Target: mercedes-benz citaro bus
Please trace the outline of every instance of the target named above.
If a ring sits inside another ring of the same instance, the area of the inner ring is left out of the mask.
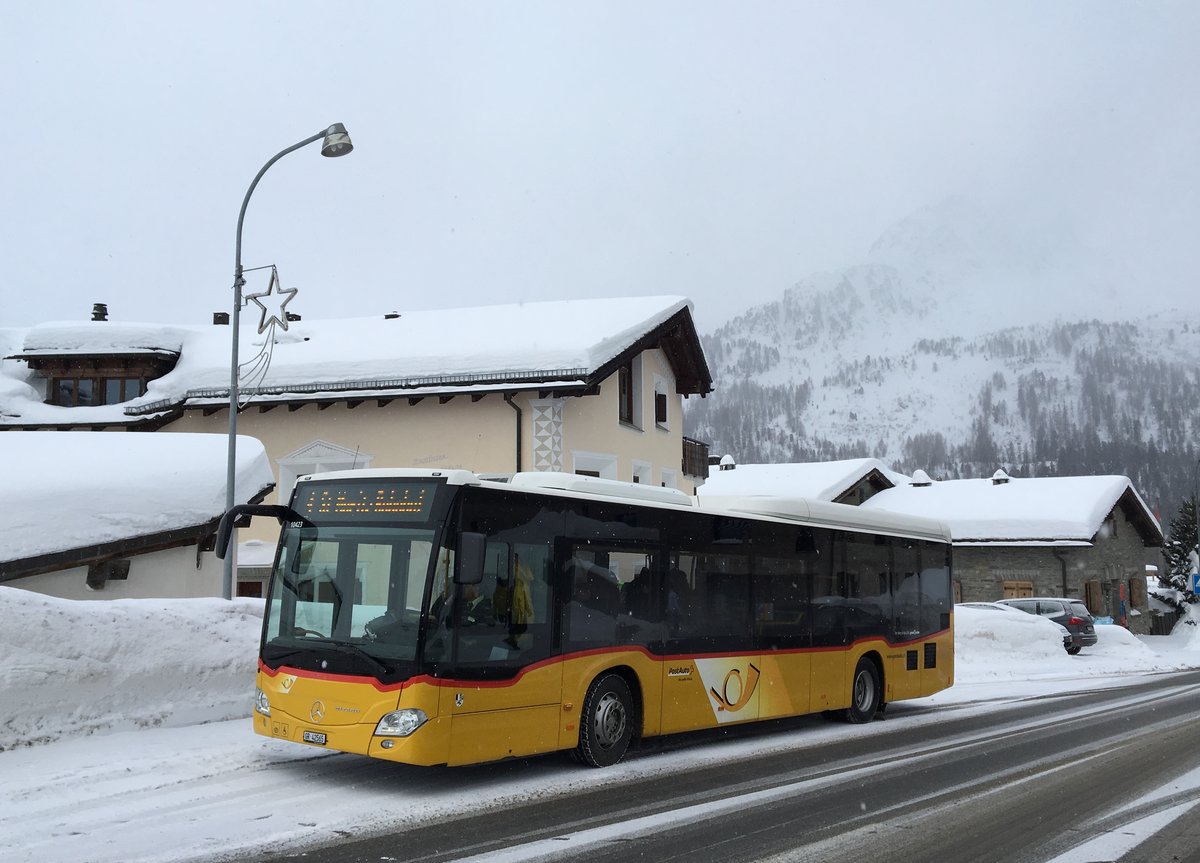
[[[522,473],[491,481],[464,470],[396,470],[335,471],[298,478],[289,507],[242,505],[226,513],[218,535],[218,554],[225,555],[234,522],[251,514],[277,517],[283,525],[266,601],[254,710],[254,731],[268,737],[417,765],[462,765],[563,750],[592,766],[614,765],[639,738],[824,711],[857,723],[871,721],[889,702],[933,694],[954,682],[950,532],[938,522],[814,501],[773,497],[693,498],[680,491],[561,473]]]

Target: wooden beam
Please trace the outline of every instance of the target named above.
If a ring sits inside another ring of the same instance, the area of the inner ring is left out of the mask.
[[[383,399],[377,399],[377,406],[381,408],[385,407],[394,400],[391,398],[385,398]]]
[[[451,395],[443,395],[439,397],[439,404],[443,405],[448,403],[455,396]]]
[[[473,404],[481,400],[487,394],[483,393],[476,393],[471,395],[471,400]]]
[[[258,406],[259,412],[261,413],[265,413],[270,411],[279,406],[273,403],[271,404],[262,404]]]
[[[294,412],[298,410],[304,406],[304,403],[289,403],[287,406],[289,412]]]
[[[410,406],[414,406],[423,400],[424,397],[417,396],[419,397],[409,397],[408,402]]]
[[[347,408],[352,410],[356,408],[363,403],[364,399],[352,399],[347,401]]]
[[[317,403],[318,409],[320,411],[322,411],[336,403],[332,401],[322,401]]]
[[[207,417],[212,415],[223,409],[222,407],[207,406],[209,407],[204,407],[202,412],[203,416]]]

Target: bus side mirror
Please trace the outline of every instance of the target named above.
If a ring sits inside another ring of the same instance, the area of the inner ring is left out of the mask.
[[[483,579],[485,556],[487,538],[485,534],[473,532],[462,532],[460,536],[456,556],[457,564],[454,580],[456,584],[465,585],[473,585],[481,583]]]
[[[263,505],[241,504],[235,506],[222,516],[218,526],[215,553],[218,558],[225,559],[233,530],[239,520],[245,516],[254,516],[259,515],[277,518],[282,525],[290,517],[298,518],[289,507],[278,505]]]

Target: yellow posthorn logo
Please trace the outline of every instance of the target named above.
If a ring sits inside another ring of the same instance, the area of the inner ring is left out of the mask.
[[[744,682],[739,668],[731,668],[724,677],[719,693],[716,687],[711,687],[709,691],[718,704],[718,710],[733,712],[741,710],[750,700],[754,692],[760,677],[760,671],[754,664],[749,664]]]

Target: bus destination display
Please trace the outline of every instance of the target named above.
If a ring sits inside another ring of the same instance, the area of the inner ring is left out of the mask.
[[[296,513],[312,522],[318,522],[348,518],[365,522],[394,522],[427,521],[437,485],[432,483],[402,483],[388,482],[370,483],[354,482],[350,483],[309,483],[298,487],[293,507]]]

